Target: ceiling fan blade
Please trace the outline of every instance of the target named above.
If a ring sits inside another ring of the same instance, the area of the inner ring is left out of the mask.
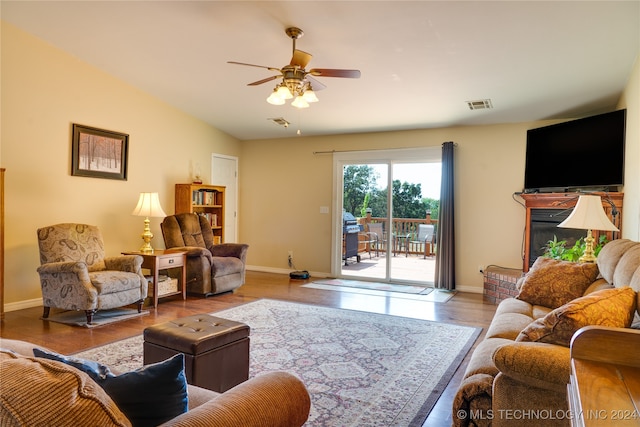
[[[277,76],[272,76],[264,79],[247,84],[249,86],[256,86],[282,77],[281,75],[275,75]]]
[[[254,67],[263,68],[274,71],[278,71],[280,72],[282,71],[278,68],[271,67],[258,65],[246,63],[237,62],[233,61],[227,61],[227,63],[232,64],[239,65],[250,66]]]
[[[362,73],[358,70],[334,69],[326,69],[314,68],[307,73],[314,76],[327,77],[357,78],[360,78],[361,74]]]
[[[290,65],[295,66],[297,66],[303,69],[305,68],[312,58],[312,55],[306,52],[296,49],[295,49],[293,53],[293,56],[291,60]]]
[[[305,77],[310,83],[313,91],[319,91],[324,89],[327,87],[316,79],[315,79],[309,75]]]

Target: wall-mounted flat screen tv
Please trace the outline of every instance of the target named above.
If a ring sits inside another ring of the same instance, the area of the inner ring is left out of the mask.
[[[614,187],[623,185],[625,140],[626,109],[588,117],[539,128],[528,130],[527,137],[524,192],[537,192],[568,191],[582,189],[589,189],[609,191]]]

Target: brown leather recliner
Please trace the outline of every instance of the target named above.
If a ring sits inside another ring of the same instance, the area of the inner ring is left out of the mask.
[[[244,284],[246,256],[248,248],[247,244],[226,243],[214,245],[213,240],[213,232],[206,218],[193,213],[183,213],[165,217],[161,225],[165,245],[167,249],[175,249],[187,251],[187,262],[186,271],[188,292],[207,296],[234,290]]]

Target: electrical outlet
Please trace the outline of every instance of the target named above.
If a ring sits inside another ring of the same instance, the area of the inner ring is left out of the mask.
[[[479,273],[484,274],[484,267],[483,265],[479,265],[478,268]]]
[[[288,257],[289,259],[293,259],[293,252],[294,251],[290,250],[288,252]]]
[[[293,268],[293,251],[288,251],[288,264],[289,268]]]

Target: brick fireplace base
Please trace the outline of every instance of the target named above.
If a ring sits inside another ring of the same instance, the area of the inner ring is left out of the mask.
[[[484,275],[484,295],[487,301],[496,304],[504,299],[517,296],[519,291],[516,288],[516,282],[524,274],[520,271],[492,266],[486,268]]]

